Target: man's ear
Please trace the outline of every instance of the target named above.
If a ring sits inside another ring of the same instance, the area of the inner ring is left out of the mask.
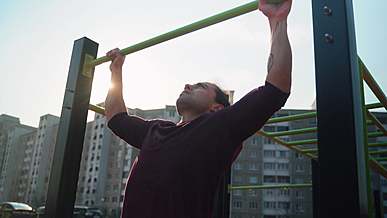
[[[211,107],[210,111],[213,112],[215,112],[224,108],[224,106],[220,104],[216,103],[214,103]]]

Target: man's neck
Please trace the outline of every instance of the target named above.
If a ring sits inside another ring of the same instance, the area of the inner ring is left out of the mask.
[[[199,116],[203,114],[204,113],[198,113],[200,114],[187,112],[183,114],[182,115],[182,119],[181,119],[180,123],[184,123],[189,122],[199,117]]]

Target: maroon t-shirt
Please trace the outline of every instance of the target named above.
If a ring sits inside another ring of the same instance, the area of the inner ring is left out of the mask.
[[[220,178],[226,167],[230,166],[235,157],[239,152],[243,141],[258,131],[271,116],[284,105],[289,95],[267,82],[264,86],[254,89],[233,105],[217,112],[208,112],[189,122],[180,125],[166,120],[144,120],[135,116],[130,116],[126,113],[120,113],[114,116],[108,123],[109,128],[118,136],[131,145],[141,149],[137,162],[134,166],[127,182],[122,214],[122,218],[207,218],[211,216],[215,192]]]

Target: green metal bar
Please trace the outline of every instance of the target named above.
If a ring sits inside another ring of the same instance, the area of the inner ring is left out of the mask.
[[[366,109],[371,110],[369,109],[374,109],[383,107],[383,104],[379,103],[371,103],[373,104],[368,104],[366,105]]]
[[[195,31],[227,20],[250,12],[257,10],[259,1],[253,1],[243,5],[226,11],[204,19],[182,27],[158,36],[152,38],[123,49],[119,52],[123,55],[127,55],[144,49],[161,43],[181,36]],[[104,56],[94,60],[90,63],[90,67],[96,66],[111,60],[108,56]],[[268,2],[274,4],[281,3],[283,0],[268,0]]]
[[[284,141],[280,139],[275,137],[271,137],[266,134],[266,133],[262,131],[258,131],[256,134],[266,137],[271,139],[277,143],[286,147],[290,149],[307,157],[313,159],[317,159],[317,156],[312,154],[302,152],[302,149],[299,148],[295,146],[290,146]]]
[[[375,123],[371,120],[366,120],[366,124],[369,125],[373,125]]]
[[[387,134],[382,133],[384,132],[378,131],[376,132],[372,132],[368,133],[368,137],[371,138],[384,136]]]
[[[316,117],[317,112],[308,112],[308,113],[293,115],[281,117],[277,117],[269,119],[266,123],[266,124],[275,123],[285,122],[297,120],[312,118]]]
[[[303,152],[307,153],[311,153],[318,152],[318,149],[317,148],[314,148],[310,149],[302,149]]]
[[[368,147],[380,147],[387,146],[387,142],[378,142],[376,143],[370,143],[369,142]]]
[[[308,140],[303,140],[295,141],[287,142],[286,141],[287,145],[292,146],[298,145],[313,144],[317,144],[318,140],[316,139],[306,139]]]
[[[279,189],[298,188],[307,188],[312,187],[312,185],[311,183],[307,183],[305,184],[287,184],[269,185],[255,185],[237,186],[229,186],[229,189],[230,191],[235,190],[241,190],[260,189]]]
[[[292,135],[303,134],[308,133],[315,132],[317,131],[317,127],[310,127],[312,128],[307,128],[292,130],[277,132],[265,132],[268,136],[273,137],[285,136]]]
[[[387,135],[387,131],[383,124],[376,118],[374,114],[373,114],[367,110],[367,112],[366,112],[368,116],[369,119],[382,131],[384,135]]]
[[[368,153],[371,155],[386,154],[387,154],[387,150],[378,150],[376,151],[369,151]]]
[[[89,103],[89,107],[88,109],[102,115],[105,115],[105,109],[102,107],[96,105],[90,104]]]
[[[380,174],[382,176],[387,179],[387,169],[384,167],[373,158],[371,157],[369,157],[369,167]]]
[[[358,58],[359,64],[359,65],[363,78],[366,82],[369,87],[375,95],[386,110],[387,110],[387,98],[383,91],[372,76],[371,74],[363,62],[360,58]]]
[[[371,216],[369,217],[374,217],[374,211],[373,194],[371,185],[372,181],[371,182],[370,165],[371,167],[370,161],[372,161],[370,155],[369,157],[368,141],[369,133],[368,135],[367,119],[367,115],[368,111],[365,104],[364,85],[363,80],[360,80],[359,83],[361,95],[361,99],[362,103],[361,102],[362,107],[363,127],[363,136],[364,134],[363,140],[364,140],[363,144],[364,158],[366,166],[365,173],[366,171],[367,183],[368,207],[369,212]],[[359,71],[360,77],[362,77],[362,70],[360,64],[359,65],[360,70]],[[359,56],[357,60],[360,60]]]
[[[387,161],[387,157],[377,157],[373,159],[377,160],[375,161]]]

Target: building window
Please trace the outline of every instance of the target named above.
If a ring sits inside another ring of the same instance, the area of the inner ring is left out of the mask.
[[[275,180],[276,182],[275,176],[264,176],[264,183],[275,183]]]
[[[242,195],[242,191],[240,190],[233,190],[233,195],[236,196],[241,196]]]
[[[265,195],[269,197],[274,196],[274,190],[268,189],[269,190],[265,190]]]
[[[248,193],[249,196],[257,196],[257,190],[249,190]]]
[[[288,157],[288,153],[290,152],[286,151],[279,151],[279,157],[282,158],[287,158]]]
[[[304,211],[303,207],[302,202],[296,202],[295,204],[295,208],[296,212],[304,212]]]
[[[256,163],[250,163],[249,166],[249,170],[257,170],[257,168]]]
[[[289,164],[287,163],[278,163],[277,168],[278,166],[278,170],[288,170],[289,166]]]
[[[257,177],[253,176],[249,177],[249,183],[253,184],[257,184],[258,182]]]
[[[267,170],[275,170],[275,163],[269,162],[265,162],[264,165],[264,169]]]
[[[290,194],[290,193],[289,189],[280,189],[279,193],[281,197],[282,196],[289,196]]]
[[[295,157],[298,159],[303,159],[303,155],[299,154],[300,153],[295,153]]]
[[[287,210],[290,209],[290,202],[278,202],[278,207],[279,209],[283,209]]]
[[[296,167],[296,171],[299,172],[304,172],[304,166],[300,164],[297,164]]]
[[[257,152],[255,151],[251,151],[249,155],[250,158],[256,158],[257,156]]]
[[[264,157],[275,157],[275,150],[264,150]]]
[[[276,202],[268,201],[264,201],[264,208],[267,209],[276,209]]]
[[[295,193],[296,198],[303,199],[304,197],[304,195],[302,191],[298,190],[296,190]]]
[[[237,170],[241,170],[242,168],[242,167],[241,163],[237,162],[234,164],[234,169]]]
[[[233,208],[242,208],[242,202],[240,201],[233,201]]]
[[[239,176],[234,176],[234,182],[238,183],[242,182],[242,178]]]
[[[250,201],[249,204],[249,208],[254,209],[258,208],[258,203],[255,201]]]
[[[278,176],[278,183],[290,183],[290,177],[288,176]]]
[[[169,117],[174,117],[176,113],[174,112],[176,111],[169,111]]]

